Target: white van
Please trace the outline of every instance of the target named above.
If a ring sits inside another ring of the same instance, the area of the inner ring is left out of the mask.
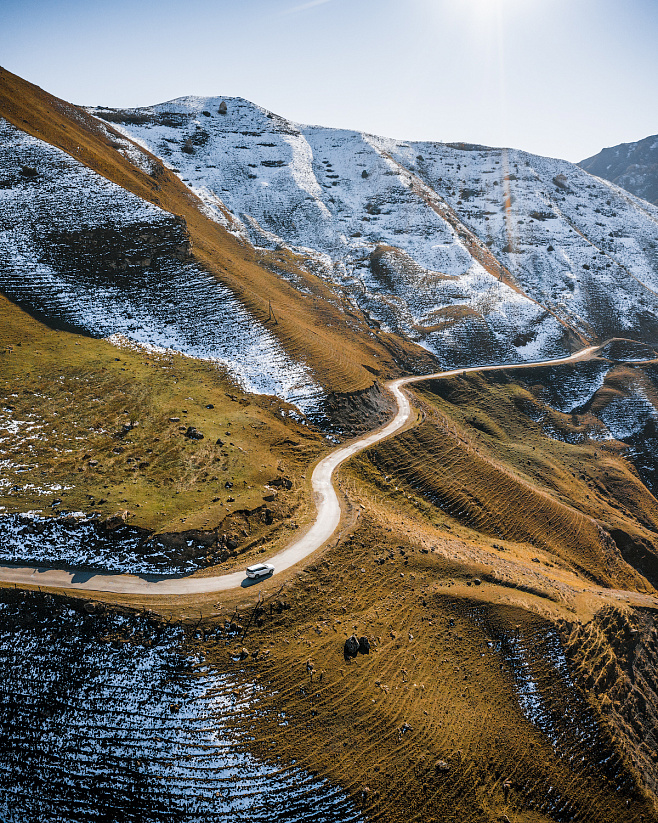
[[[270,564],[264,563],[260,563],[247,567],[246,571],[247,577],[252,578],[262,577],[271,574],[274,570],[274,566]]]

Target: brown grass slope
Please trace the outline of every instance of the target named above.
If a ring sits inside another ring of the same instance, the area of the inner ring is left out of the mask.
[[[534,396],[510,374],[508,380],[472,376],[424,385],[421,392],[422,425],[378,446],[343,470],[342,483],[358,517],[353,533],[313,562],[283,593],[264,587],[264,594],[286,601],[290,609],[272,613],[265,608],[259,621],[248,623],[254,604],[232,601],[248,630],[244,637],[221,637],[207,648],[212,658],[250,682],[257,682],[257,712],[245,719],[259,756],[281,763],[292,759],[346,787],[369,820],[546,823],[553,821],[657,821],[655,737],[655,619],[650,611],[630,611],[628,605],[652,602],[631,590],[653,591],[645,579],[627,564],[600,524],[621,523],[632,533],[650,539],[655,531],[656,504],[615,442],[574,445],[553,439],[520,410]],[[369,637],[372,653],[347,663],[342,656],[344,639],[353,633]],[[251,656],[241,664],[225,663],[245,645]],[[583,425],[555,412],[563,427]]]
[[[319,278],[305,271],[302,259],[288,253],[257,253],[252,247],[240,242],[199,210],[200,202],[177,177],[152,156],[148,155],[157,170],[152,176],[133,166],[113,145],[111,125],[102,127],[85,111],[55,97],[0,67],[0,114],[16,127],[63,150],[98,173],[144,199],[185,219],[193,245],[193,253],[199,263],[231,289],[257,319],[270,323],[271,329],[294,358],[308,363],[319,381],[331,392],[355,392],[372,386],[375,375],[388,376],[399,372],[396,360],[415,362],[419,368],[431,368],[431,357],[420,348],[395,336],[370,329],[360,312]],[[281,269],[293,271],[311,291],[311,296],[302,294],[275,273]],[[277,323],[269,321],[271,305]]]
[[[658,563],[658,505],[624,456],[624,446],[614,441],[571,444],[548,437],[541,426],[520,410],[535,397],[527,390],[499,376],[472,375],[427,384],[422,393],[424,420],[419,426],[372,449],[370,457],[387,478],[387,486],[406,485],[428,499],[451,519],[490,540],[503,539],[524,547],[522,551],[537,563],[558,563],[606,587],[640,590],[652,587],[645,577],[644,563],[632,567],[633,555],[627,552],[628,563],[609,533],[624,533],[631,543],[644,547]],[[567,430],[577,429],[570,416],[553,412],[553,418]]]
[[[578,681],[592,696],[592,701],[618,740],[624,752],[641,774],[645,783],[654,793],[658,795],[658,682],[655,675],[658,670],[658,616],[655,611],[643,609],[629,612],[610,607],[600,611],[593,620],[585,624],[566,622],[561,629],[567,652]]]
[[[563,603],[552,605],[553,615],[542,614],[542,598],[485,582],[472,586],[478,567],[445,556],[460,549],[460,540],[434,536],[435,551],[423,551],[423,529],[412,508],[390,517],[385,504],[373,504],[373,488],[357,480],[352,492],[370,505],[350,537],[320,558],[284,591],[266,590],[275,608],[266,600],[257,620],[251,620],[256,602],[231,604],[222,616],[248,626],[246,634],[232,638],[221,633],[203,647],[210,659],[245,683],[254,683],[255,710],[235,721],[254,736],[253,748],[258,756],[282,765],[292,760],[344,786],[369,820],[467,823],[576,821],[580,823],[657,821],[655,805],[632,758],[590,700],[585,686],[574,682],[573,670],[560,665],[561,644],[554,616],[569,614]],[[372,651],[348,663],[343,658],[343,641],[352,633],[369,637]],[[245,646],[250,654],[242,663],[231,663]]]
[[[529,400],[531,393],[515,384],[472,377],[422,388],[423,440],[406,445],[398,464],[385,470],[366,457],[343,468],[340,483],[347,496],[345,533],[300,572],[260,584],[251,591],[134,603],[185,623],[190,644],[252,694],[253,711],[236,713],[232,721],[253,736],[251,747],[258,756],[283,767],[292,761],[345,788],[368,820],[384,823],[505,823],[657,821],[654,761],[641,743],[638,720],[652,729],[652,712],[641,707],[651,699],[651,660],[628,661],[629,646],[614,642],[617,670],[599,634],[609,630],[591,621],[597,610],[643,601],[641,596],[598,588],[595,581],[649,588],[610,546],[597,545],[592,531],[578,530],[578,520],[618,516],[633,530],[632,510],[644,500],[648,518],[651,500],[613,443],[605,454],[602,470],[617,477],[621,515],[610,495],[607,510],[599,490],[594,502],[590,483],[600,478],[593,446],[574,446],[551,439],[517,409],[518,398]],[[503,483],[507,494],[484,494],[488,519],[446,514],[436,506],[427,490],[405,481],[406,464],[413,456],[420,471],[419,448],[427,450],[425,479],[434,488],[457,488],[459,502],[484,476],[491,488]],[[370,637],[371,653],[347,664],[342,645],[352,632]],[[115,381],[124,367],[140,377],[146,369],[131,360],[116,365]],[[489,522],[520,530],[502,538],[492,533]],[[448,443],[438,457],[451,456],[445,467],[431,458],[441,441]],[[224,630],[231,618],[243,627],[237,635]],[[608,723],[605,694],[617,704]],[[648,626],[648,650],[655,652],[655,632]],[[295,470],[312,459],[311,442]],[[413,431],[390,441],[397,449]],[[649,685],[631,677],[633,664]],[[197,386],[181,390],[197,397]],[[107,347],[103,341],[89,341],[90,346]],[[441,437],[430,437],[433,422]],[[244,647],[248,657],[235,663]]]
[[[650,599],[606,586],[652,591],[647,582],[628,565],[596,524],[616,522],[637,535],[651,536],[656,514],[655,502],[624,457],[622,445],[612,442],[573,445],[551,438],[521,410],[535,397],[509,372],[509,379],[471,376],[421,387],[422,425],[379,446],[341,471],[342,487],[349,497],[354,529],[279,591],[279,582],[263,586],[264,608],[243,593],[215,605],[211,623],[233,617],[247,628],[238,637],[221,633],[204,647],[211,660],[248,683],[255,684],[256,711],[235,720],[253,735],[256,754],[281,765],[293,760],[345,787],[369,820],[470,823],[576,821],[580,823],[658,821],[655,791],[655,618],[650,611],[628,609]],[[346,663],[342,643],[352,633],[370,638],[371,654]],[[437,491],[457,502],[452,514],[437,508]],[[574,431],[583,423],[555,412],[555,422]],[[244,646],[248,659],[233,664]]]

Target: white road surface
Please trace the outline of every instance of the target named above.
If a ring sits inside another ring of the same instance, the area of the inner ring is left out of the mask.
[[[413,415],[409,399],[403,390],[404,386],[429,379],[448,378],[471,372],[517,369],[569,363],[589,359],[600,347],[596,346],[584,349],[568,357],[539,362],[467,367],[421,376],[399,378],[387,384],[398,405],[396,416],[387,425],[336,449],[320,461],[313,471],[311,483],[317,509],[316,520],[310,528],[289,546],[266,561],[276,566],[274,574],[278,574],[299,563],[325,544],[335,532],[340,522],[341,508],[332,480],[335,471],[342,463],[363,450],[401,430]],[[0,581],[14,584],[64,589],[139,595],[186,595],[219,592],[251,585],[270,578],[248,579],[243,571],[217,576],[192,576],[155,579],[123,574],[102,574],[44,568],[0,566]]]

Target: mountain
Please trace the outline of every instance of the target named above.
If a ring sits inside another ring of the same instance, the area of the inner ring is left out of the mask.
[[[305,266],[342,291],[379,326],[422,345],[444,364],[531,359],[563,353],[577,345],[618,335],[658,339],[656,291],[658,287],[657,208],[587,174],[576,165],[516,151],[464,144],[410,143],[361,133],[298,125],[243,99],[186,97],[148,108],[121,111],[100,108],[89,110],[159,157],[204,203],[206,212],[235,236],[260,248],[288,249],[306,259]]]
[[[295,123],[239,98],[185,98],[138,110],[81,109],[0,69],[0,565],[31,565],[30,584],[0,591],[0,653],[5,661],[0,708],[0,818],[30,823],[98,816],[189,823],[204,814],[211,819],[364,821],[658,821],[657,571],[658,565],[658,208],[568,162],[471,144],[414,143]],[[393,406],[383,381],[409,373],[430,374],[449,364],[518,363],[526,366],[444,376],[407,385],[412,412],[406,426],[344,462],[334,479],[343,506],[340,526],[327,543],[290,570],[223,592],[162,594],[103,583],[96,573],[123,573],[207,578],[270,558],[305,535],[315,520],[312,471],[339,441],[389,421]],[[49,588],[40,570],[74,569],[78,590]],[[600,343],[590,360],[536,364],[532,362]]]
[[[88,114],[1,69],[0,74],[0,114],[3,118],[3,231],[0,237],[0,289],[30,312],[56,326],[82,329],[95,336],[124,335],[134,341],[206,356],[223,364],[246,389],[257,389],[247,363],[270,375],[258,390],[277,391],[328,424],[332,407],[342,404],[342,395],[378,400],[377,377],[396,373],[399,361],[413,360],[425,368],[433,359],[412,343],[371,328],[367,319],[343,294],[305,268],[297,255],[257,249],[237,238],[215,219],[207,217],[205,204],[157,158]],[[166,268],[171,287],[145,295]],[[157,307],[166,322],[155,335],[152,313]],[[201,305],[216,307],[203,325],[197,315]],[[239,366],[235,350],[243,354]]]
[[[653,204],[658,206],[658,135],[653,135],[642,140],[604,149],[596,155],[582,161],[578,164],[589,173],[610,181],[637,196]]]
[[[62,328],[85,331],[101,337],[122,336],[135,342],[221,363],[248,391],[273,394],[296,403],[301,410],[312,413],[313,399],[323,393],[308,370],[288,357],[270,331],[247,314],[236,298],[193,260],[185,222],[103,178],[58,149],[23,133],[6,122],[0,124],[0,162],[4,176],[0,198],[0,220],[2,259],[0,286],[8,297]],[[138,157],[150,171],[147,159]]]

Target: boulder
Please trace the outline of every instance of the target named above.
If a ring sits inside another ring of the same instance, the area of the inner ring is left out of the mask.
[[[119,511],[114,514],[109,516],[99,523],[100,528],[106,531],[111,532],[116,530],[125,524],[129,514],[128,510]]]
[[[190,425],[185,433],[185,438],[196,440],[200,440],[204,439],[204,435],[199,430]]]
[[[283,477],[277,477],[266,484],[272,488],[284,488],[289,491],[292,487],[292,482],[289,478]]]
[[[227,113],[227,105],[225,101],[222,101],[219,106],[218,111],[218,113],[222,115],[226,115]]]
[[[364,637],[359,638],[358,645],[358,651],[362,654],[369,654],[370,650],[370,643],[368,637],[362,636]]]
[[[357,635],[353,635],[345,641],[344,648],[344,656],[346,660],[356,657],[359,651],[359,642],[356,636]]]

